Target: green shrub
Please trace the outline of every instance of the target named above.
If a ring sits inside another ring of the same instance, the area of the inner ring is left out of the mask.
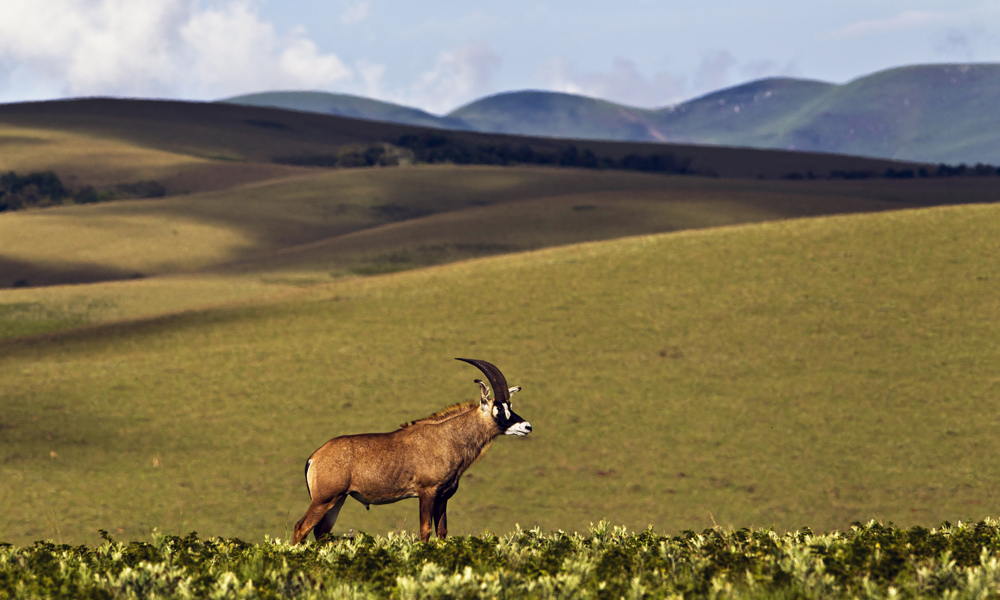
[[[332,598],[493,598],[502,597],[657,598],[670,597],[709,598],[728,597],[849,598],[992,597],[1000,593],[1000,524],[993,519],[979,523],[905,530],[889,525],[856,523],[848,532],[814,535],[808,528],[782,535],[770,530],[684,532],[676,536],[660,536],[649,530],[636,534],[601,523],[586,535],[519,530],[502,538],[489,534],[422,543],[412,536],[375,537],[364,534],[293,546],[272,539],[256,545],[233,539],[154,535],[151,542],[118,543],[102,532],[105,542],[96,548],[39,542],[25,549],[0,544],[0,598]]]
[[[58,177],[53,171],[33,172],[21,177],[12,171],[0,176],[0,212],[38,206],[46,206],[60,203],[69,193]]]

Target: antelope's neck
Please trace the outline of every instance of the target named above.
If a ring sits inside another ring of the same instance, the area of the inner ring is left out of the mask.
[[[477,408],[444,423],[444,433],[462,458],[462,467],[463,471],[479,460],[492,443],[497,434],[494,427],[490,427],[490,423],[484,422]]]

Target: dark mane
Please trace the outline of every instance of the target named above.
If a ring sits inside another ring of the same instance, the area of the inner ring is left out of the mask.
[[[477,408],[480,403],[476,401],[470,401],[449,406],[426,417],[404,423],[400,425],[400,429],[421,424],[434,424],[439,423],[468,412]]]

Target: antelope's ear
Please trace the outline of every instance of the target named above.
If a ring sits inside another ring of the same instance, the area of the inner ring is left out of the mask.
[[[521,386],[514,386],[516,387],[512,387],[508,388],[508,403],[511,407],[512,405],[510,399],[513,395],[514,394],[518,392],[522,389]]]
[[[490,409],[490,401],[489,394],[490,390],[487,386],[482,380],[476,379],[475,382],[479,384],[480,388],[481,396],[481,402],[480,407],[483,413],[488,413]]]

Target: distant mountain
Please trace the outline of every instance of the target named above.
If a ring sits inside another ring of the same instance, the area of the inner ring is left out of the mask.
[[[806,108],[839,87],[834,84],[816,81],[787,78],[770,78],[744,84],[719,91],[673,106],[653,111],[649,118],[668,140],[683,140],[699,143],[790,149],[782,136],[787,124]]]
[[[571,94],[540,91],[522,91],[498,94],[481,99],[455,110],[446,116],[460,120],[476,131],[569,138],[633,141],[665,141],[666,137],[659,132],[651,119],[655,111],[629,107],[602,100]]]
[[[642,109],[572,94],[538,91],[502,93],[477,100],[441,117],[415,109],[354,96],[316,92],[276,92],[231,98],[225,101],[424,126],[485,132],[579,139],[689,143],[838,153],[925,162],[1000,164],[1000,64],[955,64],[900,67],[872,74],[842,85],[790,78],[769,78],[731,87],[666,108]]]
[[[1000,163],[1000,64],[930,65],[896,68],[860,78],[844,85],[816,84],[810,89],[798,83],[788,89],[789,80],[763,80],[724,90],[661,111],[657,122],[671,141],[677,141],[830,152],[919,161],[957,163]]]
[[[449,117],[439,117],[418,109],[358,96],[315,91],[274,91],[242,95],[224,99],[219,102],[249,106],[270,107],[363,119],[428,127],[452,129],[469,129],[465,123]]]
[[[634,108],[581,96],[561,93],[530,91],[506,93],[484,98],[453,111],[448,116],[460,119],[474,130],[560,137],[633,141],[678,141],[732,145],[751,145],[800,107],[836,86],[827,83],[792,79],[768,79],[717,92],[674,107],[657,110]],[[727,117],[736,105],[754,108],[738,122]],[[734,142],[733,137],[745,138]]]

